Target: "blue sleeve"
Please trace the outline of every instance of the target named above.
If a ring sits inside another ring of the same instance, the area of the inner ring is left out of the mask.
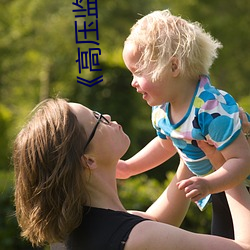
[[[157,136],[161,138],[162,139],[167,139],[166,135],[165,135],[158,131],[156,131]]]
[[[198,121],[202,131],[202,134],[206,137],[207,141],[215,146],[219,151],[225,148],[229,145],[237,138],[240,133],[241,129],[241,122],[239,116],[239,111],[238,106],[232,96],[227,93],[223,91],[219,91],[215,99],[206,100],[200,109],[198,115]]]
[[[167,139],[167,135],[168,136],[170,135],[166,133],[165,129],[167,128],[166,123],[167,120],[165,119],[166,115],[166,111],[164,106],[156,106],[152,107],[151,119],[152,123],[153,126],[156,131],[157,136],[158,136],[162,139]]]

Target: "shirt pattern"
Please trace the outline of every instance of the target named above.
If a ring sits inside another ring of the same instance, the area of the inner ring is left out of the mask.
[[[152,123],[157,132],[158,136],[163,139],[171,138],[180,156],[192,172],[197,175],[203,175],[207,174],[212,170],[212,166],[202,150],[197,145],[197,140],[205,140],[210,144],[214,145],[218,150],[222,150],[232,143],[236,139],[240,132],[241,128],[241,123],[239,117],[239,110],[237,104],[231,95],[224,91],[216,89],[215,87],[211,85],[210,80],[208,76],[201,76],[196,88],[196,90],[188,110],[186,114],[181,121],[175,124],[172,124],[169,118],[170,103],[152,107]]]

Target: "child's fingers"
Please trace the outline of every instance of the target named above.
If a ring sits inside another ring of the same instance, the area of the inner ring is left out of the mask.
[[[198,189],[194,189],[190,191],[191,192],[186,193],[186,197],[190,199],[194,202],[199,200],[201,196],[199,190]]]
[[[178,182],[177,182],[176,186],[177,184],[178,189],[182,190],[189,186],[193,184],[193,181],[189,179],[185,179],[187,180],[182,180]]]

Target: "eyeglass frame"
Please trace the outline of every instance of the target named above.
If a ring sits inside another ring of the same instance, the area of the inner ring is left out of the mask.
[[[97,122],[92,131],[90,134],[89,138],[86,143],[84,149],[84,153],[86,150],[86,149],[92,140],[96,132],[97,128],[100,123],[100,122],[104,122],[103,123],[108,125],[109,123],[110,125],[110,121],[106,118],[100,113],[96,111],[93,111],[93,113],[94,115],[97,120]]]

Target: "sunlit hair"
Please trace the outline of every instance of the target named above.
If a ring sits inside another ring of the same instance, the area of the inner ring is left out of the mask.
[[[83,178],[84,164],[81,159],[86,139],[84,128],[81,127],[76,117],[71,111],[67,102],[62,99],[49,99],[38,105],[33,112],[32,117],[25,127],[19,133],[14,143],[13,160],[15,175],[15,196],[16,214],[18,222],[22,230],[22,236],[29,240],[34,245],[43,245],[47,243],[58,242],[62,242],[72,230],[78,226],[82,219],[82,210],[87,196],[85,191]]]
[[[161,11],[155,11],[143,17],[135,23],[135,24],[131,29],[131,33],[128,37],[125,43],[132,43],[141,54],[141,57],[138,63],[138,73],[145,72],[151,75],[153,82],[164,75],[164,70],[168,65],[173,57],[178,58],[180,73],[191,78],[196,78],[200,75],[209,73],[209,70],[214,60],[217,56],[217,49],[222,47],[221,43],[215,39],[208,33],[207,34],[198,22],[189,22],[179,17],[172,15],[169,10],[165,10]]]

